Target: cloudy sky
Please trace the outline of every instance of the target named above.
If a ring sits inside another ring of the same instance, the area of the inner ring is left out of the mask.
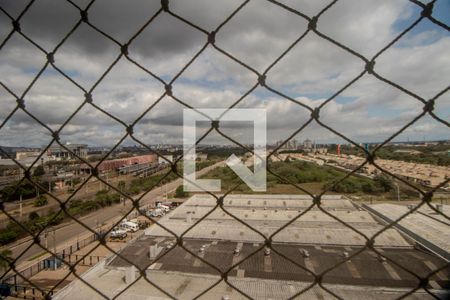
[[[167,95],[154,105],[164,92],[164,85],[123,56],[92,92],[94,103],[127,124],[131,123],[149,107],[155,105],[135,126],[135,137],[148,144],[169,143],[182,144],[182,111],[184,106]],[[423,111],[423,103],[368,74],[366,74],[321,109],[319,120],[357,142],[375,142],[385,140]],[[316,107],[364,71],[365,62],[310,31],[289,53],[269,70],[266,81],[268,86],[312,108]],[[264,72],[289,46],[307,30],[308,24],[303,18],[267,1],[252,0],[216,33],[216,45],[260,73]],[[450,33],[424,18],[418,25],[376,59],[375,72],[427,100],[447,88],[450,82]],[[340,0],[319,18],[317,28],[320,32],[370,59],[419,17],[422,9],[406,0]],[[198,108],[228,108],[257,83],[257,75],[208,45],[198,57],[173,83],[173,95],[188,105]],[[166,12],[162,12],[129,44],[129,57],[168,83],[207,42],[207,35]],[[86,90],[90,90],[120,53],[120,46],[82,22],[55,53],[55,65]],[[49,65],[24,97],[27,110],[55,131],[84,102],[84,92]],[[80,20],[80,10],[66,0],[36,0],[20,20],[22,32],[48,53],[55,47]],[[96,0],[88,9],[89,22],[123,45],[160,10],[160,1],[128,1]],[[14,33],[0,50],[0,82],[18,96],[22,95],[46,62],[45,54],[18,33]],[[266,108],[267,112],[269,144],[288,137],[309,119],[310,113],[307,109],[259,86],[238,104],[236,108]],[[114,145],[125,133],[125,127],[88,104],[60,131],[62,141],[94,145]],[[208,32],[214,31],[243,2],[236,0],[219,1],[203,0],[170,0],[170,11]],[[19,109],[0,130],[0,146],[40,146],[51,142],[50,133]],[[449,128],[426,115],[395,140],[423,140],[450,139]],[[4,40],[12,29],[10,17],[17,18],[29,1],[23,0],[0,0],[1,7],[7,14],[0,11],[0,40]],[[341,138],[312,121],[295,139],[302,140],[309,138],[321,143],[342,142]],[[313,18],[328,4],[330,0],[279,1]],[[239,142],[251,143],[252,128],[224,124],[224,131]],[[0,125],[16,104],[15,98],[0,85]],[[448,122],[450,118],[450,90],[436,100],[435,114]],[[450,1],[437,0],[432,16],[450,26]],[[205,139],[205,143],[226,143],[217,133]],[[83,10],[90,1],[72,0]],[[124,145],[135,143],[128,138]],[[204,128],[198,128],[199,136]]]

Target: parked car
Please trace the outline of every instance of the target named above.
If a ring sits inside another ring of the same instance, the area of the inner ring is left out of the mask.
[[[165,215],[165,211],[161,208],[157,208],[152,210],[151,209],[148,213],[148,216],[153,217],[161,217]]]
[[[116,230],[111,231],[110,236],[111,239],[119,239],[121,240],[127,237],[127,232],[124,230],[118,229],[114,229]]]
[[[158,202],[157,209],[161,209],[165,211],[165,212],[169,212],[170,211],[170,207],[166,205],[159,203]]]

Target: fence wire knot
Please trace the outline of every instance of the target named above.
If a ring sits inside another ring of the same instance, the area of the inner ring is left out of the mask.
[[[169,10],[169,0],[161,0],[161,6],[163,10],[163,11],[168,12]]]
[[[212,31],[208,36],[208,43],[213,44],[215,43],[215,35],[216,35],[215,31]]]
[[[311,19],[308,24],[308,29],[313,31],[316,30],[318,19],[318,18],[319,17],[315,16],[312,18]]]
[[[165,87],[165,91],[168,96],[173,96],[172,91],[172,86],[170,84],[166,84]]]
[[[219,121],[220,120],[215,120],[211,121],[211,128],[217,130],[218,130],[220,126]]]
[[[17,99],[16,102],[19,108],[24,109],[25,107],[25,102],[23,98],[19,98],[21,99]]]
[[[428,18],[431,17],[433,10],[434,2],[435,1],[431,2],[425,5],[421,13],[421,16],[424,17]]]
[[[128,56],[128,44],[125,44],[121,46],[121,53],[126,56],[127,54]]]
[[[424,112],[428,112],[429,113],[433,111],[434,110],[435,100],[433,99],[431,99],[424,105],[423,110]]]
[[[92,103],[93,101],[92,94],[90,93],[85,93],[85,101],[88,103]]]
[[[17,20],[13,20],[15,21],[12,21],[12,23],[14,31],[19,32],[21,32],[21,28],[20,24]]]

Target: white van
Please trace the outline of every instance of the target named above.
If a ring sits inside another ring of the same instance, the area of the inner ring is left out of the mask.
[[[157,208],[163,209],[165,212],[169,212],[170,211],[170,207],[162,204],[160,203],[158,203]]]
[[[133,222],[127,221],[125,221],[121,223],[121,227],[128,231],[130,231],[135,232],[139,230],[139,228],[138,224],[137,224]]]
[[[161,208],[157,208],[155,209],[154,209],[148,212],[148,216],[153,217],[161,217],[165,215],[165,211]]]

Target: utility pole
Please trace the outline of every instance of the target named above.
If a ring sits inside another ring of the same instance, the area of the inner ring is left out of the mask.
[[[57,260],[56,239],[56,230],[57,229],[53,228],[53,238],[54,254],[55,255],[54,262],[54,270],[58,269],[57,268]]]
[[[395,182],[393,182],[396,187],[397,193],[397,201],[400,202],[400,194],[399,185]]]
[[[23,213],[23,209],[22,198],[22,194],[20,194],[19,206],[20,212],[20,217],[22,217]]]

